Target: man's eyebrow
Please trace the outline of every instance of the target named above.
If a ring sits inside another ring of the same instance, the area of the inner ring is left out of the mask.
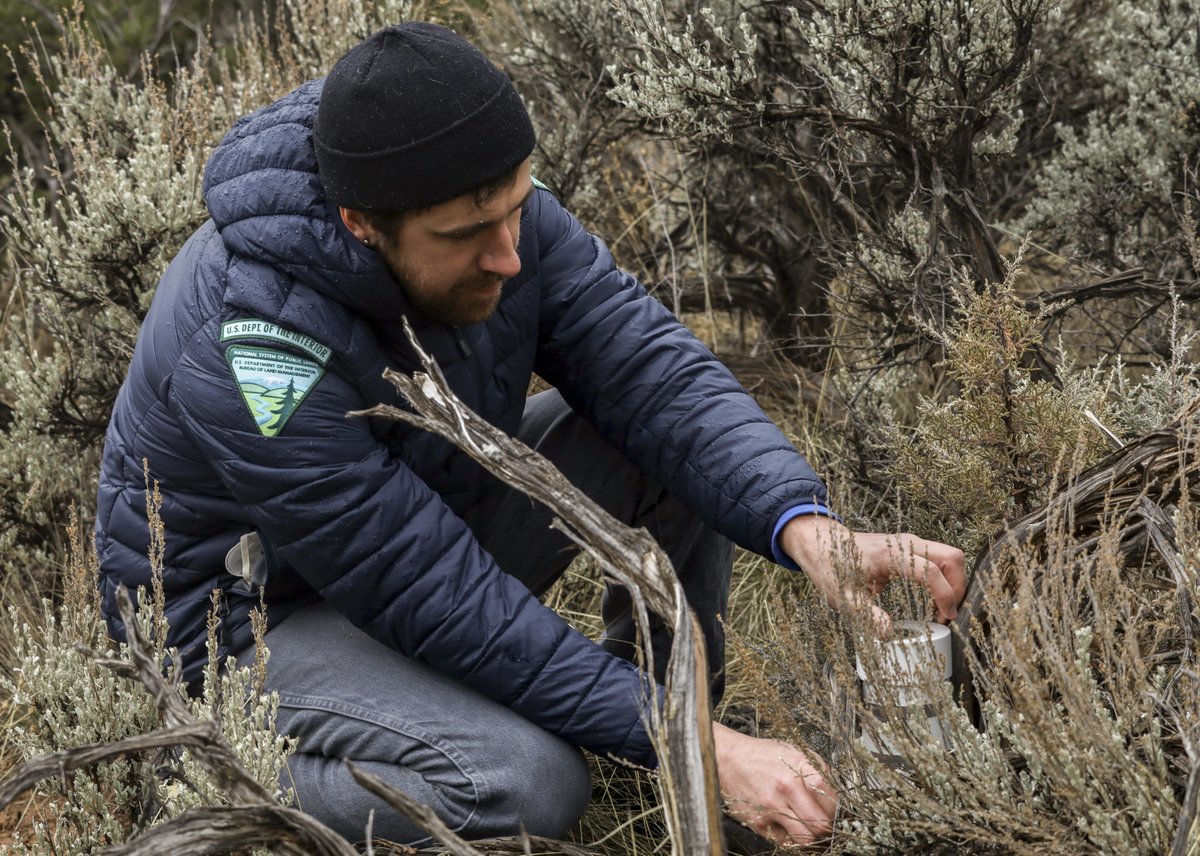
[[[485,229],[516,211],[525,208],[537,187],[531,183],[528,190],[519,203],[502,217],[489,220],[484,220],[466,225],[445,230],[434,230],[433,234],[439,237],[454,238],[468,238]]]

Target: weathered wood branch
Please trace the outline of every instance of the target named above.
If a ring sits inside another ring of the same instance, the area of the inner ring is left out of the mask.
[[[387,369],[385,376],[408,400],[416,412],[383,405],[348,415],[379,417],[402,421],[446,438],[503,481],[545,504],[558,516],[557,525],[599,562],[605,573],[630,589],[648,673],[654,673],[649,641],[647,606],[671,624],[675,637],[667,670],[667,700],[663,710],[651,704],[650,717],[660,761],[660,786],[675,855],[723,854],[720,799],[716,775],[707,687],[708,680],[703,641],[669,560],[647,532],[622,525],[571,484],[549,461],[470,411],[454,394],[439,367],[421,347],[406,319],[404,329],[425,370],[409,377]]]
[[[242,806],[206,806],[194,808],[148,829],[129,842],[99,851],[99,856],[161,856],[165,854],[188,854],[192,856],[214,856],[218,854],[243,853],[256,846],[270,847],[274,852],[294,856],[358,856],[358,851],[341,837],[315,819],[298,810],[275,804],[263,804]]]
[[[1144,269],[1138,268],[1114,274],[1091,283],[1077,284],[1040,292],[1024,301],[1025,310],[1034,314],[1045,312],[1047,317],[1057,317],[1073,307],[1091,300],[1146,296],[1159,300],[1169,300],[1173,293],[1182,299],[1194,299],[1200,287],[1193,283],[1181,285],[1167,281],[1147,279]]]
[[[0,808],[6,807],[23,793],[45,778],[63,777],[72,772],[129,755],[162,748],[180,745],[203,751],[211,747],[217,738],[218,733],[213,723],[207,722],[188,727],[166,728],[107,744],[94,744],[58,752],[25,762],[0,787]]]

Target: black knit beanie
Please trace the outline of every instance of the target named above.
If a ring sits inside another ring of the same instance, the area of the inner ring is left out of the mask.
[[[314,129],[314,139],[321,180],[328,200],[334,204],[363,211],[393,211],[431,206],[471,191],[507,174],[530,155],[536,139],[529,117],[509,78],[476,48],[446,28],[426,23],[408,23],[385,28],[357,45],[338,61],[325,80]]]

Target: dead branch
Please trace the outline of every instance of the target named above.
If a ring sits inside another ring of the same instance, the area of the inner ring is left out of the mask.
[[[315,819],[298,810],[275,804],[259,804],[244,806],[207,806],[194,808],[143,832],[130,842],[99,851],[99,856],[158,856],[169,853],[188,854],[192,856],[215,856],[219,854],[242,853],[255,846],[270,847],[274,852],[296,856],[359,856],[349,843]]]
[[[209,748],[219,738],[215,725],[209,721],[189,727],[166,728],[107,744],[95,744],[62,751],[25,762],[0,786],[0,808],[6,807],[23,793],[44,779],[57,776],[64,777],[71,772],[136,753],[180,745],[203,751]]]
[[[1195,284],[1182,285],[1166,281],[1146,279],[1144,269],[1138,268],[1114,274],[1091,283],[1069,285],[1059,289],[1045,290],[1025,300],[1025,311],[1035,314],[1045,312],[1048,318],[1057,317],[1075,306],[1091,300],[1146,295],[1168,300],[1173,293],[1184,299],[1194,298],[1199,290]]]
[[[647,607],[673,624],[674,642],[667,670],[667,700],[664,711],[651,705],[651,725],[660,759],[660,787],[675,854],[723,854],[720,801],[712,742],[712,730],[707,692],[708,678],[702,639],[669,560],[647,532],[622,525],[571,484],[549,461],[473,413],[457,399],[433,358],[422,349],[406,319],[403,327],[425,370],[408,377],[387,369],[383,375],[402,392],[416,412],[383,405],[347,415],[379,417],[402,421],[447,438],[503,481],[545,504],[559,517],[553,524],[598,561],[605,573],[630,589],[649,674],[654,672],[649,643]]]

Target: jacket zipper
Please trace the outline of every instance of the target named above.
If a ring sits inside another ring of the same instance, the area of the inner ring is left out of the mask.
[[[457,347],[461,355],[470,363],[480,396],[479,405],[482,408],[482,398],[484,391],[483,387],[484,385],[480,367],[475,357],[474,353],[462,335],[458,328],[454,328],[455,332]]]

